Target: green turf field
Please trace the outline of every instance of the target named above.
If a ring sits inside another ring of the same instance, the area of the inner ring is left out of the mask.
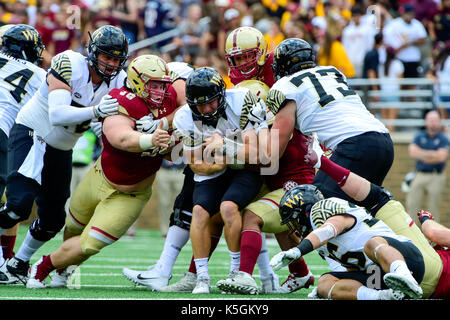
[[[40,299],[52,300],[61,299],[75,300],[82,299],[117,299],[121,300],[158,299],[240,299],[244,298],[259,299],[305,299],[312,288],[300,290],[292,294],[246,296],[240,295],[223,295],[215,286],[215,282],[228,276],[230,258],[223,238],[219,244],[210,261],[209,268],[211,279],[212,291],[211,295],[193,295],[189,293],[164,293],[152,292],[143,286],[136,286],[122,275],[122,267],[128,267],[143,270],[156,262],[163,248],[164,240],[158,230],[138,229],[135,238],[124,237],[84,263],[75,273],[71,282],[71,289],[64,288],[34,289],[27,289],[22,285],[0,285],[0,300],[4,299],[9,300],[23,299],[27,300]],[[179,280],[188,269],[192,253],[190,240],[179,255],[173,270],[172,283]],[[313,252],[304,257],[308,266],[317,279],[319,275],[329,270],[328,265],[321,259],[317,253]],[[58,247],[62,241],[61,233],[44,245],[33,257],[31,261],[33,263],[39,259],[42,255],[46,255]],[[267,242],[270,258],[280,250],[275,239],[268,239]],[[27,227],[21,226],[15,249],[17,251],[27,231]],[[278,272],[280,279],[280,283],[286,279],[288,272],[287,267]],[[259,285],[259,276],[257,265],[254,274],[256,280]]]

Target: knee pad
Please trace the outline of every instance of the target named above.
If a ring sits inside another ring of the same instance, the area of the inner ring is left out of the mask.
[[[8,229],[14,226],[21,221],[25,220],[25,219],[21,217],[14,212],[10,209],[8,208],[6,204],[3,204],[0,209],[0,228],[4,229]]]
[[[35,219],[31,225],[29,229],[30,233],[36,240],[43,241],[48,241],[54,237],[61,229],[62,228],[60,228],[56,230],[45,230],[48,228],[41,227],[39,223],[39,219]]]
[[[189,231],[190,229],[191,222],[192,218],[192,213],[185,210],[183,210],[179,208],[175,208],[170,217],[170,222],[169,227],[175,225],[181,228]]]

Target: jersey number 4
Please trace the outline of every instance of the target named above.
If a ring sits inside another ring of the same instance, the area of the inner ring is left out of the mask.
[[[332,74],[337,83],[342,84],[336,89],[345,97],[351,95],[356,95],[355,91],[348,88],[348,86],[341,73],[335,68],[330,68],[326,69],[321,69],[314,72],[308,72],[302,73],[289,81],[297,87],[303,84],[304,78],[309,78],[315,89],[319,97],[319,103],[321,107],[325,107],[329,103],[337,99],[334,96],[326,92],[323,86],[320,81],[320,77],[325,76]]]
[[[26,69],[21,70],[13,73],[5,78],[3,79],[15,89],[9,91],[11,94],[18,104],[22,101],[23,95],[27,94],[25,87],[28,82],[34,74],[33,71]],[[0,69],[4,67],[8,61],[8,59],[0,58]],[[21,79],[18,81],[16,80]]]

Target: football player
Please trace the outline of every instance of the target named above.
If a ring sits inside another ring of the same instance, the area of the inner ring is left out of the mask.
[[[296,38],[290,38],[280,43],[275,50],[273,68],[277,81],[268,93],[267,106],[275,115],[274,123],[271,129],[271,134],[277,134],[279,138],[279,153],[283,150],[288,142],[293,130],[297,129],[307,135],[313,132],[317,132],[320,143],[333,152],[331,158],[335,162],[366,178],[377,185],[381,185],[393,162],[394,152],[393,144],[387,128],[368,111],[355,91],[348,88],[345,77],[342,73],[332,66],[316,66],[314,51],[306,41]],[[314,178],[313,184],[319,188],[325,197],[337,197],[348,200],[352,200],[338,187],[340,186],[320,170]]]
[[[425,270],[424,259],[420,251],[409,238],[394,233],[383,221],[373,218],[365,209],[345,200],[333,197],[326,199],[314,185],[301,185],[293,188],[285,193],[280,203],[281,224],[285,224],[302,239],[297,247],[276,254],[271,260],[271,264],[276,271],[292,261],[316,249],[322,257],[328,257],[338,262],[349,270],[345,271],[333,271],[322,275],[318,282],[317,293],[320,297],[331,299],[375,300],[395,300],[402,299],[405,295],[410,298],[417,299],[422,297],[423,292],[418,283],[422,281]]]
[[[219,73],[212,68],[204,67],[195,70],[188,78],[186,84],[186,97],[188,105],[182,107],[175,115],[174,122],[177,134],[182,138],[184,154],[194,172],[195,187],[194,185],[192,221],[190,228],[190,234],[197,273],[197,284],[191,293],[196,294],[210,293],[210,280],[208,270],[209,251],[211,246],[209,225],[210,217],[219,212],[224,222],[225,237],[231,257],[230,273],[237,272],[240,259],[240,245],[241,219],[239,211],[249,204],[258,193],[262,185],[262,179],[259,173],[244,169],[240,170],[227,167],[227,163],[216,163],[213,159],[203,158],[203,145],[206,139],[217,133],[225,136],[232,132],[236,134],[241,134],[242,141],[246,141],[247,137],[256,137],[255,128],[252,122],[246,117],[243,110],[250,110],[257,99],[250,90],[236,89],[225,90],[225,84]]]
[[[9,134],[18,113],[22,107],[32,96],[39,88],[46,74],[45,70],[40,67],[42,60],[42,54],[44,47],[40,34],[31,26],[21,24],[19,25],[5,25],[0,28],[2,49],[0,53],[0,195],[3,195],[6,183],[7,167],[7,149]],[[16,282],[18,279],[8,272],[6,264],[4,259],[9,259],[14,256],[13,250],[17,233],[17,227],[13,226],[12,228],[4,231],[0,229],[2,250],[0,250],[0,283],[6,284]]]
[[[122,31],[116,27],[105,25],[98,29],[91,35],[88,47],[88,56],[69,50],[63,52],[54,57],[46,77],[38,90],[19,112],[14,125],[11,130],[8,142],[8,171],[6,191],[7,202],[0,210],[0,233],[28,218],[35,200],[38,207],[38,218],[31,224],[28,232],[16,256],[8,262],[8,271],[26,281],[30,257],[46,242],[56,235],[64,225],[66,213],[64,207],[70,193],[70,184],[72,164],[72,149],[78,139],[90,126],[91,120],[102,118],[118,113],[118,102],[106,94],[112,89],[122,87],[126,74],[122,69],[128,57],[128,42]],[[22,75],[21,82],[26,79]]]
[[[143,55],[134,59],[128,67],[126,84],[121,88],[110,90],[109,95],[118,100],[120,114],[107,117],[103,120],[103,132],[102,139],[104,147],[100,157],[76,189],[71,200],[69,214],[67,218],[63,244],[49,255],[43,257],[31,267],[30,276],[27,283],[27,288],[46,288],[45,279],[51,271],[58,269],[50,285],[54,287],[66,285],[69,273],[66,268],[71,265],[78,265],[119,239],[137,219],[151,195],[152,185],[163,158],[173,144],[167,131],[163,130],[163,121],[152,134],[135,131],[135,120],[152,113],[156,120],[166,117],[176,110],[176,91],[170,86],[171,80],[166,63],[159,57],[152,55]]]
[[[448,251],[436,251],[429,245],[428,241],[406,211],[401,203],[394,200],[392,194],[383,188],[372,183],[351,171],[336,164],[330,159],[323,155],[323,151],[315,135],[311,135],[308,140],[308,151],[305,157],[305,162],[314,167],[319,169],[329,176],[335,181],[342,181],[341,188],[346,194],[360,203],[365,207],[374,218],[382,220],[385,223],[396,233],[407,237],[412,240],[423,255],[425,266],[425,273],[420,285],[423,291],[423,298],[436,297],[448,297],[450,292],[448,285],[448,276],[449,272],[448,259]],[[432,236],[427,231],[426,235],[431,239],[435,239],[444,245],[446,242]]]

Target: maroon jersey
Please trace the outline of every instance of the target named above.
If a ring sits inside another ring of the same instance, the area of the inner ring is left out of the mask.
[[[101,158],[101,163],[102,169],[107,179],[115,184],[124,185],[133,185],[149,177],[158,171],[162,162],[163,156],[157,153],[153,154],[151,150],[137,153],[124,151],[113,147],[104,135],[102,135],[103,147]],[[141,99],[133,93],[123,87],[119,89],[114,89],[108,94],[117,99],[122,113],[128,113],[128,116],[137,120],[149,114],[150,110],[147,104]],[[164,99],[162,107],[158,111],[158,115],[153,118],[157,119],[163,118],[174,112],[177,107],[176,99],[177,97],[176,93],[172,86],[168,86],[168,91],[171,95]]]
[[[287,146],[283,155],[279,161],[279,170],[277,174],[270,176],[266,176],[266,183],[271,191],[282,188],[285,183],[292,180],[298,184],[311,184],[315,174],[315,169],[308,166],[304,162],[304,157],[307,151],[306,142],[307,142],[307,138],[297,130],[294,129],[292,137]]]
[[[450,250],[441,249],[443,250],[435,250],[440,256],[443,262],[443,266],[440,278],[437,286],[431,298],[438,299],[450,299]]]
[[[275,83],[273,71],[271,65],[272,67],[273,61],[273,52],[271,52],[267,57],[266,62],[262,68],[260,66],[260,71],[256,77],[257,78],[251,78],[254,80],[258,80],[264,82],[270,88]],[[230,81],[235,85],[236,85],[245,80],[247,80],[245,78],[237,77],[233,77],[231,73],[230,74]]]

